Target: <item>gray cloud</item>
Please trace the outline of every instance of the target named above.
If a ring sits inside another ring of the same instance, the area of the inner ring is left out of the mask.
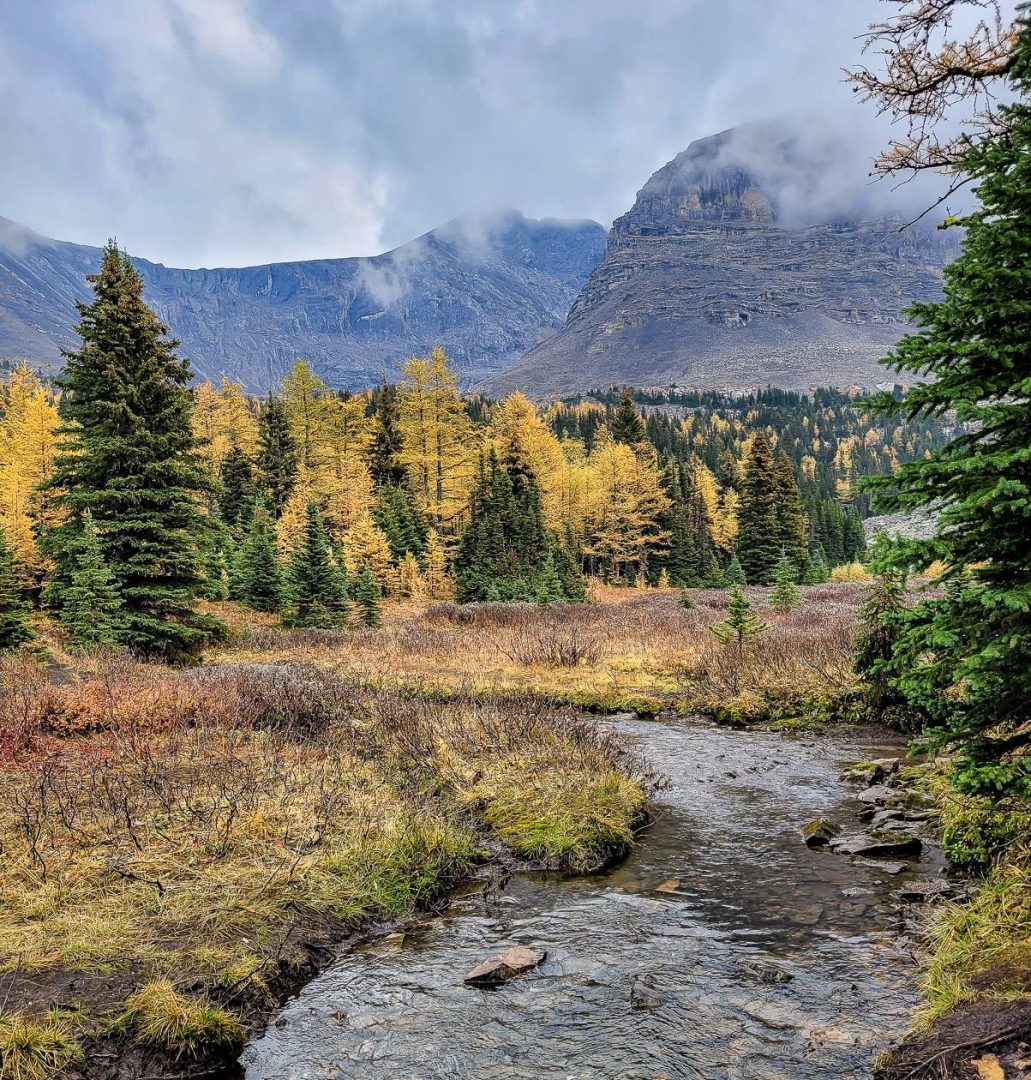
[[[455,217],[517,207],[532,216],[593,217],[606,224],[627,208],[650,173],[700,136],[777,113],[819,110],[822,124],[841,136],[861,183],[871,153],[886,140],[885,126],[842,85],[840,69],[858,58],[857,35],[885,9],[875,0],[638,0],[508,0],[133,0],[40,0],[0,7],[0,214],[59,238],[97,244],[112,234],[133,253],[176,266],[220,265],[377,253]]]

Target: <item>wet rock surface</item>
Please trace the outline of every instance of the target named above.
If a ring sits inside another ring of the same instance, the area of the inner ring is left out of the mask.
[[[467,985],[485,988],[497,987],[517,976],[538,967],[547,957],[546,951],[523,946],[515,946],[478,964],[466,974],[464,981]]]
[[[826,739],[805,743],[772,733],[729,731],[694,722],[627,721],[618,725],[672,782],[658,797],[658,815],[627,862],[603,875],[578,880],[515,876],[501,895],[465,892],[445,914],[407,932],[402,948],[378,954],[365,946],[345,956],[284,1009],[285,1027],[273,1026],[244,1053],[247,1080],[431,1080],[488,1076],[493,1080],[652,1080],[659,1076],[692,1080],[857,1080],[868,1077],[873,1056],[905,1031],[920,997],[910,943],[897,929],[913,907],[896,896],[901,884],[885,859],[847,858],[824,849],[809,851],[799,838],[800,823],[817,818],[852,823],[862,806],[839,774],[849,762],[887,756],[892,749]],[[462,973],[515,942],[547,951],[548,961],[488,994],[462,984]],[[938,876],[940,856],[927,847],[918,858],[897,864],[907,871],[905,886]]]

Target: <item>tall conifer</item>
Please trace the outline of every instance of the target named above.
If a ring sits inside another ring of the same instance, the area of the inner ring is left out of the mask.
[[[210,476],[198,453],[191,422],[190,366],[176,352],[178,345],[142,298],[142,281],[130,261],[112,242],[104,250],[100,272],[89,277],[94,296],[90,304],[79,304],[81,347],[66,355],[66,367],[61,379],[61,444],[50,486],[65,520],[45,533],[43,545],[55,564],[48,601],[60,610],[75,567],[74,541],[89,510],[97,526],[102,553],[122,601],[120,638],[128,647],[144,655],[175,661],[192,661],[222,628],[221,622],[196,610],[195,601],[203,587],[203,548],[207,530],[200,499],[210,488]]]
[[[1019,19],[1010,75],[1012,104],[1000,106],[1000,135],[988,135],[972,145],[961,167],[974,180],[980,206],[961,221],[965,229],[961,254],[945,271],[942,302],[916,305],[911,311],[921,330],[901,340],[885,363],[910,377],[933,376],[913,386],[901,401],[885,392],[871,402],[877,415],[924,418],[954,410],[960,433],[925,458],[902,464],[892,476],[874,482],[884,510],[938,510],[932,538],[898,543],[892,564],[899,573],[925,570],[935,559],[944,562],[946,588],[941,595],[925,598],[908,611],[895,652],[899,689],[931,715],[931,745],[957,747],[956,778],[966,791],[1031,796],[1031,574],[1028,567],[1031,548],[1031,86],[1031,27],[1025,9]]]
[[[749,584],[771,584],[781,550],[777,514],[778,490],[770,444],[764,432],[760,431],[753,439],[746,463],[738,522],[737,555]]]
[[[269,505],[275,516],[279,517],[295,486],[299,467],[299,459],[296,443],[291,433],[286,411],[280,399],[270,393],[264,403],[258,419],[260,443],[256,465],[258,480],[265,490]]]

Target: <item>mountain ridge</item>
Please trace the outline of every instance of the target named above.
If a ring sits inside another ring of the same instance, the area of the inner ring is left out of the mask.
[[[493,372],[556,329],[604,247],[605,228],[590,220],[529,219],[515,211],[488,218],[454,220],[382,255],[214,268],[180,269],[133,257],[144,281],[146,298],[170,327],[200,375],[215,378],[225,374],[259,393],[275,383],[293,360],[304,355],[332,386],[358,388],[397,376],[398,363],[439,343],[447,350],[467,383]],[[100,248],[51,240],[0,217],[0,359],[24,359],[47,368],[60,363],[60,350],[74,347],[75,301],[88,295],[86,275],[99,268]]]

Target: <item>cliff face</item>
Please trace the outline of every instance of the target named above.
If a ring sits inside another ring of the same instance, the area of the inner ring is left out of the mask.
[[[488,222],[453,222],[391,252],[376,257],[309,261],[230,269],[180,270],[136,259],[148,301],[182,341],[182,350],[200,374],[216,378],[224,374],[258,393],[273,384],[299,355],[307,358],[331,385],[358,388],[397,375],[399,362],[439,344],[450,354],[466,382],[481,379],[513,360],[561,325],[571,302],[604,251],[605,231],[596,222],[535,221],[512,213]],[[48,240],[0,218],[0,359],[28,359],[33,365],[58,366],[61,348],[74,348],[75,301],[89,295],[85,275],[99,267],[100,249]]]
[[[496,394],[519,386],[541,396],[618,383],[738,389],[770,384],[787,387],[870,384],[886,379],[876,362],[907,328],[903,310],[913,302],[939,296],[941,268],[954,252],[955,238],[932,229],[904,229],[870,209],[834,209],[834,183],[828,181],[826,146],[808,146],[774,126],[729,131],[694,143],[650,178],[629,211],[614,222],[605,254],[576,299],[563,328],[510,368],[486,381],[484,388]]]

